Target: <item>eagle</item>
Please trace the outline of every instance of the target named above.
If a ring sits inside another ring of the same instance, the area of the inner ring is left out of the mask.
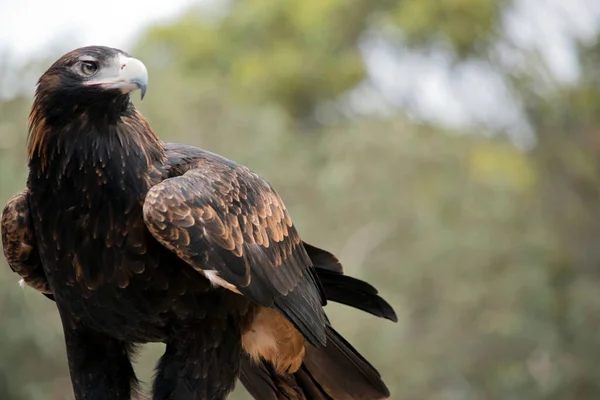
[[[143,99],[149,79],[145,64],[119,49],[90,45],[69,52],[52,64],[39,80],[30,114],[27,150],[29,173],[25,189],[8,200],[1,217],[2,245],[9,266],[24,282],[55,302],[62,324],[73,391],[77,400],[125,400],[137,396],[138,384],[131,361],[136,345],[155,341],[167,344],[157,364],[152,389],[153,400],[225,400],[239,378],[255,399],[367,400],[389,398],[389,392],[378,371],[333,329],[323,309],[329,299],[396,322],[395,312],[370,284],[344,274],[339,260],[330,253],[302,241],[281,198],[268,182],[246,167],[198,147],[161,141],[133,104],[130,95],[138,89]]]

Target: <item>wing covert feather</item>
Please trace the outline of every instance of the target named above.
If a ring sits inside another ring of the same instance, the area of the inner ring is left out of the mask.
[[[9,199],[2,212],[0,219],[0,227],[4,254],[11,269],[23,278],[24,282],[29,286],[45,294],[50,294],[52,293],[40,260],[36,244],[34,228],[31,219],[28,202],[28,191],[25,189]]]
[[[167,179],[152,188],[147,194],[144,205],[144,219],[149,230],[157,240],[213,282],[243,295],[250,300],[263,306],[275,308],[281,312],[314,344],[324,344],[326,319],[321,306],[325,304],[324,293],[313,270],[311,261],[281,199],[268,183],[246,168],[207,152],[203,156],[188,162],[182,174]]]

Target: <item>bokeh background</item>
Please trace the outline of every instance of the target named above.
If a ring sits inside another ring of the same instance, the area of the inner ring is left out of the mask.
[[[119,46],[145,62],[150,72],[150,89],[140,108],[161,138],[200,146],[242,163],[266,177],[282,195],[304,239],[338,254],[349,274],[368,280],[395,306],[400,320],[396,325],[335,304],[326,307],[335,325],[381,372],[396,399],[466,400],[480,399],[600,399],[600,63],[600,3],[596,0],[220,0],[157,2],[107,0],[100,3],[1,0],[0,5],[0,204],[26,184],[26,122],[36,79],[61,54],[86,43]],[[22,289],[2,258],[0,262],[0,400],[72,400],[60,323],[54,304],[31,289]],[[147,383],[162,346],[149,344],[141,350],[136,367],[142,380]],[[231,398],[249,399],[240,384]]]

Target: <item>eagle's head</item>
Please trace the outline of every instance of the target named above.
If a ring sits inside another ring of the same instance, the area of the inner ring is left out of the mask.
[[[105,101],[129,95],[133,90],[141,89],[142,99],[147,88],[148,76],[145,64],[120,50],[102,46],[90,46],[74,50],[64,55],[51,65],[38,81],[36,97],[44,96],[57,102],[87,104],[91,102]]]
[[[133,126],[138,132],[146,133],[151,131],[145,120],[135,109],[129,96],[132,92],[139,89],[143,98],[147,87],[148,77],[147,69],[143,63],[118,49],[101,46],[90,46],[73,50],[61,57],[49,67],[39,79],[29,119],[29,136],[28,151],[30,159],[36,154],[45,159],[52,151],[63,155],[72,141],[78,139],[87,141],[77,143],[81,152],[88,146],[99,146],[95,141],[98,137],[111,140],[110,131],[114,133]]]

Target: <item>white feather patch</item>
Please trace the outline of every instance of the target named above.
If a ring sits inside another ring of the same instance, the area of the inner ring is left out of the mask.
[[[22,279],[18,281],[18,285],[22,288],[25,288],[26,284],[27,283],[23,280],[25,279]]]
[[[210,281],[213,286],[220,286],[239,294],[241,294],[237,288],[233,285],[226,281],[220,277],[219,276],[219,272],[215,270],[203,270],[203,272],[206,278]]]

